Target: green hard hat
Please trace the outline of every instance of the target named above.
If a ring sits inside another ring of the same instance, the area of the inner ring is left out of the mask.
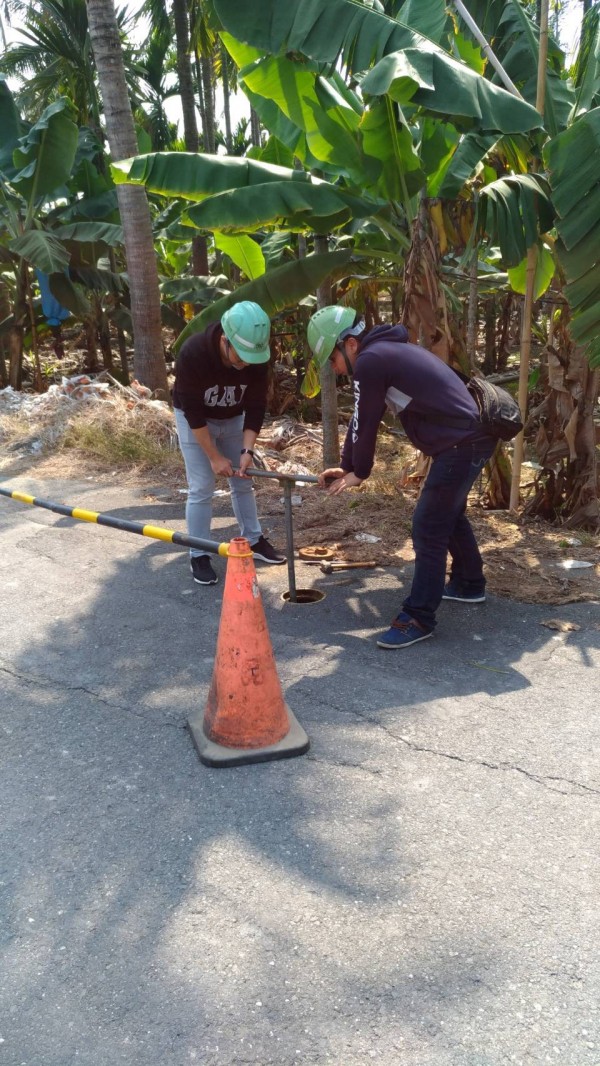
[[[267,315],[257,303],[250,301],[240,301],[227,310],[221,318],[221,326],[226,337],[233,347],[240,359],[249,364],[261,364],[269,361],[270,357],[269,341],[270,331],[270,321]]]
[[[307,330],[307,338],[308,344],[313,354],[313,359],[319,370],[325,365],[342,333],[349,329],[353,326],[356,315],[354,308],[333,305],[329,305],[318,310],[310,318]]]

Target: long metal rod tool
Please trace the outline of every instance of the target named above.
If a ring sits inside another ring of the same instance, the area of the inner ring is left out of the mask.
[[[297,593],[295,573],[292,504],[292,487],[297,482],[302,482],[314,484],[319,483],[319,478],[311,475],[293,474],[286,474],[258,469],[251,467],[245,472],[252,477],[264,477],[278,480],[282,487],[284,495],[285,527],[286,531],[286,547],[289,589],[289,601],[297,603]]]

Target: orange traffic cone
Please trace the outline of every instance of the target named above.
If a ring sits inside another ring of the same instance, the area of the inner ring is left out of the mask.
[[[222,767],[291,757],[305,753],[309,747],[308,737],[284,701],[277,673],[250,545],[244,538],[236,538],[230,542],[221,616],[213,676],[203,721],[198,716],[187,722],[201,761],[208,766]]]

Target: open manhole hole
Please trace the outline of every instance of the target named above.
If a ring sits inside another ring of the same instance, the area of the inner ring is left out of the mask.
[[[295,600],[291,600],[291,594],[289,590],[282,594],[282,600],[287,603],[304,604],[312,604],[322,601],[326,595],[323,591],[315,589],[296,589],[296,595]]]

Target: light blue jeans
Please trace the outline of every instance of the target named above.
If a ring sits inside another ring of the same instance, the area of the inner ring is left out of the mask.
[[[178,438],[185,465],[189,491],[186,507],[186,520],[189,536],[205,539],[211,539],[212,502],[216,479],[207,455],[198,443],[182,411],[174,409]],[[248,540],[251,545],[255,544],[262,532],[257,513],[255,497],[252,480],[234,477],[229,480],[233,510],[240,528],[240,535]],[[243,440],[243,430],[244,414],[233,418],[207,421],[210,436],[220,452],[230,460],[234,469],[238,468]],[[193,547],[190,551],[191,557],[209,554]]]

